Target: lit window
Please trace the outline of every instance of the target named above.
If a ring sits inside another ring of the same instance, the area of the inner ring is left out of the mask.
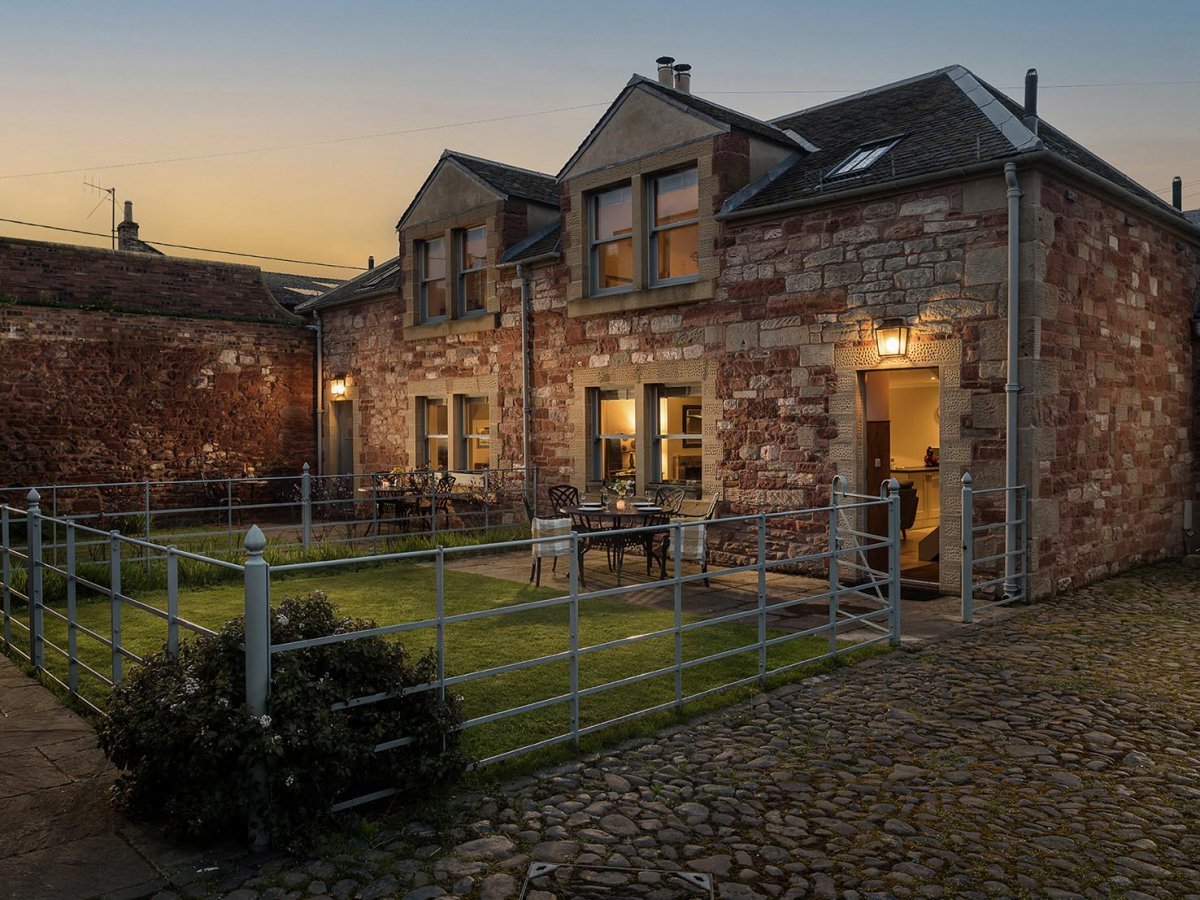
[[[486,253],[486,228],[481,226],[463,231],[459,234],[458,279],[458,316],[468,316],[485,311],[486,275],[487,258]]]
[[[490,405],[487,397],[465,397],[460,397],[461,409],[461,426],[462,430],[460,452],[462,465],[468,470],[489,469],[490,434]]]
[[[652,434],[654,442],[651,479],[665,483],[681,483],[700,482],[702,475],[702,406],[699,386],[660,386],[655,388],[653,408],[656,419]]]
[[[447,406],[445,399],[423,398],[420,402],[418,417],[418,464],[424,468],[448,469],[448,440],[449,436]]]
[[[590,475],[592,480],[607,481],[615,479],[636,479],[636,403],[631,388],[615,390],[592,389],[590,411],[592,446],[592,462]]]
[[[899,142],[899,137],[891,140],[864,145],[853,152],[850,156],[828,173],[827,177],[837,177],[862,173],[868,169]]]
[[[590,200],[590,232],[591,250],[590,255],[591,289],[593,293],[627,290],[633,286],[633,226],[632,189],[628,184],[592,196]]]
[[[447,317],[446,259],[444,238],[439,238],[419,243],[420,311],[421,321],[435,321]]]
[[[651,213],[650,260],[653,284],[693,278],[698,275],[699,226],[698,221],[698,175],[695,168],[655,177],[652,181],[651,200],[653,205]]]

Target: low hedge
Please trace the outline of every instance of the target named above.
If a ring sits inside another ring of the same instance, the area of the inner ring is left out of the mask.
[[[441,702],[433,690],[334,712],[333,703],[431,682],[437,671],[432,651],[414,660],[400,643],[374,636],[274,655],[268,715],[253,717],[244,703],[244,620],[228,622],[217,635],[184,641],[176,658],[163,651],[149,657],[112,692],[99,732],[101,748],[122,771],[117,783],[117,798],[134,814],[162,821],[174,835],[200,841],[245,834],[253,792],[249,773],[256,760],[265,761],[268,780],[263,821],[275,844],[301,844],[329,824],[332,804],[339,798],[395,786],[404,798],[418,799],[460,775],[465,765],[457,727],[463,721],[457,697]],[[370,620],[341,617],[322,591],[284,599],[272,613],[272,641],[282,643],[376,627]],[[375,754],[378,743],[404,736],[413,738],[411,745]]]

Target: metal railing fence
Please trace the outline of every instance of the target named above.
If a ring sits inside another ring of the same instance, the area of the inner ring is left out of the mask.
[[[384,636],[410,635],[413,642],[432,639],[437,677],[403,692],[352,698],[332,705],[333,713],[422,692],[475,689],[493,679],[552,666],[566,669],[549,695],[477,710],[459,726],[464,733],[544,710],[565,710],[565,727],[548,734],[520,732],[521,740],[478,759],[474,766],[487,766],[559,744],[577,744],[585,737],[653,714],[674,711],[723,691],[751,685],[765,687],[769,678],[880,643],[900,644],[900,515],[898,482],[889,478],[877,496],[851,493],[841,478],[834,480],[827,506],[700,520],[683,520],[604,532],[572,531],[568,539],[566,589],[564,594],[498,606],[475,601],[465,610],[448,609],[447,570],[471,553],[532,553],[535,546],[564,541],[559,536],[271,565],[264,556],[269,542],[257,524],[246,533],[242,565],[41,514],[38,492],[30,491],[26,510],[0,504],[0,556],[4,646],[96,712],[101,710],[79,687],[81,674],[108,686],[121,683],[124,665],[144,661],[122,637],[122,613],[130,608],[163,621],[168,653],[178,652],[182,629],[201,635],[215,632],[180,615],[181,561],[241,574],[245,621],[246,703],[251,714],[262,716],[269,711],[271,659],[308,648]],[[283,644],[272,642],[270,606],[273,581],[288,576],[397,563],[424,565],[434,575],[424,617]],[[647,581],[585,587],[584,560],[592,541],[616,538],[647,549]],[[684,555],[695,530],[716,526],[749,530],[757,548],[752,558],[705,570],[684,570]],[[669,599],[658,608],[670,612],[669,624],[643,633],[588,639],[606,600],[624,599],[632,610],[656,592]],[[565,647],[549,652],[525,652],[520,643],[497,640],[501,625],[538,611],[557,611]],[[448,631],[484,622],[484,643],[501,655],[458,671],[448,648]],[[709,615],[690,612],[684,599],[710,580],[744,587],[745,604]],[[122,575],[136,570],[146,557],[166,566],[165,588],[155,601],[123,585]],[[607,675],[603,655],[649,646],[653,665]],[[105,633],[79,621],[78,591],[109,606]],[[63,531],[64,563],[54,563],[40,537],[53,525]],[[397,789],[389,786],[337,801],[335,812],[393,795]],[[78,550],[84,539],[108,541],[106,560],[82,562]],[[616,710],[584,711],[594,700],[631,687]],[[886,532],[875,534],[864,525],[869,510],[886,509]],[[410,735],[398,734],[374,748],[381,755],[413,743]],[[87,640],[104,649],[107,665],[95,664],[79,648]],[[252,816],[251,833],[260,845],[265,839],[258,814]],[[819,540],[795,527],[800,522],[820,524]],[[808,614],[785,629],[776,626],[782,615]],[[824,638],[820,652],[794,642]],[[741,668],[712,670],[713,664],[735,660]],[[87,566],[107,566],[108,578],[91,574]],[[47,579],[58,579],[53,599],[47,596]],[[47,665],[47,647],[64,665]],[[48,619],[66,636],[54,641]],[[731,646],[705,644],[705,635]]]
[[[242,536],[250,523],[258,524],[274,545],[294,545],[307,550],[317,543],[328,547],[365,545],[377,548],[405,536],[482,533],[497,528],[527,524],[524,468],[437,471],[422,490],[399,496],[379,489],[380,472],[314,476],[306,463],[299,474],[291,475],[201,477],[189,479],[37,485],[48,528],[43,538],[45,550],[59,563],[65,551],[65,532],[56,522],[67,518],[107,535],[113,531],[159,545],[177,544],[207,555],[221,553],[228,557],[242,553]],[[75,550],[86,556],[100,557],[107,554],[107,537],[80,537]],[[31,487],[0,488],[0,501],[18,508]],[[448,475],[455,481],[449,488],[443,478]],[[533,470],[533,485],[537,490],[537,472]]]
[[[963,623],[972,623],[975,613],[988,609],[1030,600],[1029,557],[1029,501],[1027,485],[999,488],[976,489],[970,473],[964,473],[962,480],[962,535],[961,602]],[[1009,519],[1007,512],[1009,497],[1015,498],[1016,519]],[[1016,534],[1015,546],[1009,547],[1006,537],[1011,528]]]

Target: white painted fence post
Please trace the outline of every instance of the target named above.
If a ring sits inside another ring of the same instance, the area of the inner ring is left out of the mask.
[[[312,528],[311,483],[310,465],[306,462],[302,466],[301,485],[301,521],[303,550],[307,551],[311,548]]]
[[[29,608],[29,652],[30,664],[37,670],[44,668],[43,617],[42,521],[39,506],[40,496],[36,489],[31,489],[27,496],[28,503],[27,520],[27,546],[28,552],[27,569],[28,575],[27,592]]]
[[[573,745],[578,746],[580,725],[579,668],[579,573],[580,560],[578,532],[571,531],[571,551],[569,559],[569,647],[570,654],[569,665],[569,690],[571,697],[571,729]]]
[[[760,689],[765,689],[766,685],[767,659],[767,598],[766,575],[766,516],[760,512],[757,518],[758,591],[758,614],[757,618],[758,630],[758,673]]]
[[[111,652],[111,679],[115,687],[123,681],[122,632],[122,551],[119,531],[113,530],[110,534],[110,630]]]
[[[839,560],[840,541],[838,532],[840,511],[839,506],[839,483],[835,480],[831,492],[831,500],[829,514],[829,557],[828,561],[829,609],[829,651],[832,656],[837,653],[837,635],[840,583]]]
[[[888,507],[888,535],[889,583],[889,602],[891,613],[891,635],[890,642],[893,648],[899,648],[901,641],[901,632],[900,537],[901,527],[899,484],[896,478],[888,478],[884,485]]]
[[[961,613],[963,623],[970,624],[973,620],[973,557],[974,553],[973,542],[973,520],[974,516],[973,503],[973,484],[972,477],[968,471],[962,475],[961,528],[962,549],[961,572]]]
[[[247,533],[244,544],[247,556],[244,565],[245,660],[245,685],[247,709],[251,715],[269,723],[266,717],[270,687],[270,627],[269,592],[270,570],[262,555],[267,543],[261,528],[254,524]],[[248,825],[250,847],[256,851],[265,850],[269,843],[269,837],[265,825],[262,806],[266,801],[266,771],[264,759],[253,762],[250,774],[253,796],[250,804]]]
[[[0,606],[2,606],[3,626],[3,640],[6,651],[12,648],[11,634],[10,541],[10,520],[9,507],[6,502],[0,506]]]

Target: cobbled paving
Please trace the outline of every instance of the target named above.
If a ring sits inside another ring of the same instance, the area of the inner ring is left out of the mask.
[[[772,691],[705,720],[455,802],[451,824],[436,831],[415,822],[332,858],[272,866],[232,893],[229,898],[377,897],[559,900],[577,895],[669,900],[699,895],[664,873],[673,870],[708,873],[720,898],[1047,897],[1200,897],[1200,577],[1178,566],[1161,566],[1111,581],[952,637]],[[610,867],[572,870],[577,888],[524,882],[531,860]]]

